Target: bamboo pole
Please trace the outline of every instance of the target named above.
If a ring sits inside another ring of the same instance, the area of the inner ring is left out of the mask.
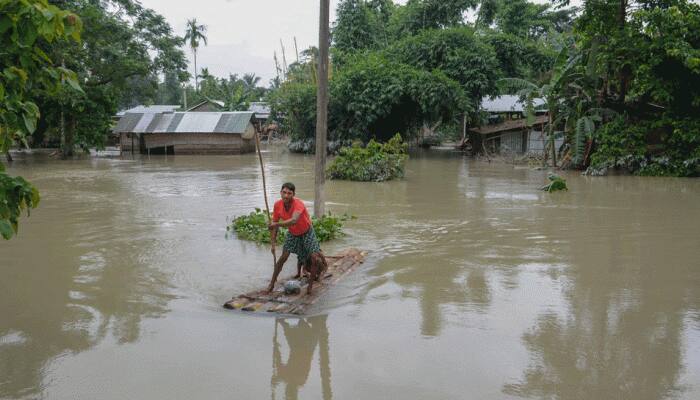
[[[260,164],[263,183],[263,191],[266,210],[267,218],[269,223],[271,222],[271,218],[270,213],[266,187],[266,181],[263,162],[261,153],[259,136],[258,131],[259,130],[256,126],[255,131],[255,142]],[[273,267],[276,268],[276,253],[273,253],[273,260],[274,264]]]

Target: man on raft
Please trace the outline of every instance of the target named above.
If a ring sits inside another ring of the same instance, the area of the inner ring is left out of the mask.
[[[314,280],[319,280],[327,266],[325,259],[322,253],[308,212],[303,202],[295,197],[295,187],[293,183],[288,182],[283,184],[280,192],[281,200],[276,201],[273,208],[272,222],[268,225],[271,231],[272,254],[275,254],[276,241],[279,227],[287,227],[289,231],[285,239],[283,247],[283,253],[275,265],[273,274],[267,291],[272,292],[279,274],[291,253],[296,254],[298,259],[298,271],[297,278],[301,277],[302,269],[306,269],[310,274],[308,284],[307,294],[311,294]]]

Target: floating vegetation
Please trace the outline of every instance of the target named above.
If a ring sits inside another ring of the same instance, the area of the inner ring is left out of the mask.
[[[561,190],[568,191],[568,186],[567,188],[566,180],[559,176],[554,174],[549,173],[548,178],[551,182],[540,189],[548,192],[560,191]]]
[[[378,182],[404,177],[404,164],[407,158],[407,144],[403,142],[401,135],[397,134],[383,145],[371,139],[364,149],[358,141],[351,146],[341,148],[339,154],[332,162],[327,170],[330,179],[361,181],[373,181]]]
[[[258,208],[249,214],[237,217],[227,227],[227,232],[235,232],[236,236],[241,239],[254,241],[258,243],[271,243],[271,238],[266,213]],[[331,240],[345,235],[342,230],[343,222],[356,217],[345,214],[341,215],[333,215],[329,212],[328,214],[324,215],[319,219],[312,217],[312,223],[317,237],[320,242]],[[277,237],[277,243],[283,243],[289,229],[284,228],[280,228]]]

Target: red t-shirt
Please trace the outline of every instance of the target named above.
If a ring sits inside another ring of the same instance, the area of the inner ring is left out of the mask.
[[[278,200],[274,205],[272,218],[273,222],[277,222],[280,220],[287,220],[291,219],[294,212],[300,212],[301,214],[296,224],[289,226],[288,229],[292,235],[299,236],[307,232],[311,225],[311,221],[307,210],[303,202],[297,198],[293,198],[291,206],[289,210],[285,209],[283,200]]]

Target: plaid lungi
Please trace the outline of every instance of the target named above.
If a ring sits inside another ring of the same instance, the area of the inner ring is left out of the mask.
[[[296,254],[299,261],[305,262],[310,256],[313,253],[321,251],[315,232],[312,225],[307,232],[299,236],[295,236],[288,232],[285,239],[283,249],[291,253]]]

